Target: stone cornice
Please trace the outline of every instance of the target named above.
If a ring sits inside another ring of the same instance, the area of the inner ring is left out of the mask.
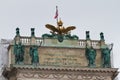
[[[118,68],[93,68],[83,67],[85,68],[79,67],[62,67],[48,66],[40,66],[26,65],[13,65],[10,67],[17,69],[24,69],[28,70],[26,69],[31,70],[47,70],[60,71],[76,71],[89,72],[95,72],[108,73],[110,72],[115,73],[118,71]]]
[[[115,68],[67,68],[61,67],[45,66],[35,66],[37,67],[33,66],[26,66],[22,67],[24,66],[13,65],[9,74],[14,71],[15,72],[18,79],[22,80],[35,79],[33,80],[42,79],[57,80],[61,79],[62,80],[70,79],[71,80],[78,80],[76,79],[85,80],[99,80],[97,79],[102,80],[113,80],[116,76],[118,74],[117,70],[119,69]]]

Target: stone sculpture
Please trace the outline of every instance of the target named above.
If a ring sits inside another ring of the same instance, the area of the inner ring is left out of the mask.
[[[100,34],[100,40],[104,41],[104,33],[102,31]]]
[[[86,57],[88,61],[88,66],[91,67],[95,67],[95,63],[96,55],[96,50],[92,47],[86,47],[86,51],[85,55],[86,53]]]
[[[24,47],[21,43],[20,41],[17,45],[16,43],[16,41],[14,47],[15,60],[15,64],[22,64],[24,59]]]
[[[89,31],[86,31],[86,40],[90,40],[90,38]]]
[[[38,49],[39,46],[35,45],[34,45],[30,47],[30,51],[31,63],[34,65],[38,65],[39,64],[39,60]]]
[[[111,67],[110,60],[110,54],[113,47],[113,44],[111,44],[111,48],[109,49],[107,45],[106,47],[101,49],[103,62],[103,67]]]

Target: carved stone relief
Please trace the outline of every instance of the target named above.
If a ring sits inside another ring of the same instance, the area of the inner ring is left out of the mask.
[[[101,76],[99,75],[101,74],[97,75],[92,74],[94,75],[89,75],[85,74],[87,75],[83,74],[85,75],[81,74],[75,74],[74,72],[72,73],[66,73],[68,74],[62,73],[56,73],[58,72],[53,73],[47,72],[49,73],[41,73],[31,72],[28,72],[24,73],[18,73],[17,78],[17,80],[29,80],[27,79],[32,80],[40,80],[38,79],[43,80],[112,80],[107,77],[109,76]]]

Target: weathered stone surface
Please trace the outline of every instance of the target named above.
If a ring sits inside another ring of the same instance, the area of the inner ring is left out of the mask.
[[[21,66],[22,67],[18,66],[20,67],[15,66],[17,67],[13,66],[15,67],[10,71],[12,72],[11,75],[9,76],[11,79],[9,80],[113,80],[114,78],[117,74],[117,69],[113,68],[115,69],[110,68],[112,69],[106,68],[107,69],[97,68],[92,69],[90,68],[79,68],[75,69],[71,68],[56,68],[52,67],[44,68],[36,68],[30,67],[28,68]],[[13,76],[12,74],[15,74],[13,72],[17,73],[16,74],[16,77],[15,75]]]
[[[34,44],[39,45],[40,39],[36,38],[32,39],[29,38],[25,39],[27,40],[21,39],[21,41],[23,40],[23,42],[22,42],[25,46],[24,64],[20,65],[15,65],[15,58],[13,52],[13,47],[14,43],[11,43],[10,47],[9,45],[9,64],[8,66],[9,70],[6,70],[7,75],[6,75],[9,80],[113,80],[118,73],[116,68],[102,68],[102,60],[100,46],[100,42],[98,41],[92,40],[94,41],[90,41],[90,45],[92,45],[95,50],[96,48],[96,53],[97,53],[95,62],[96,66],[93,68],[88,68],[88,62],[85,55],[85,48],[86,42],[85,40],[79,41],[69,41],[65,40],[64,39],[63,43],[60,43],[55,40],[43,39],[42,41],[42,45],[38,48],[39,56],[39,65],[31,65],[31,60],[29,52],[30,46]],[[32,42],[32,44],[29,43]],[[30,41],[31,40],[33,41]],[[65,41],[65,44],[64,42]]]
[[[64,48],[58,47],[42,47],[42,46],[38,49],[39,55],[39,59],[40,65],[49,65],[60,66],[64,66],[79,67],[87,67],[88,63],[85,55],[85,49],[77,48],[73,48],[75,47],[71,48],[63,47]],[[24,64],[31,64],[31,58],[29,52],[29,48],[30,48],[29,46],[25,48],[24,60]],[[100,50],[97,50],[97,54],[95,62],[96,66],[97,67],[101,67],[102,64],[101,59],[101,54]],[[10,53],[11,57],[11,62],[9,63],[14,64],[15,64],[15,58],[13,52],[12,54],[13,50],[13,47],[11,47],[9,55]]]

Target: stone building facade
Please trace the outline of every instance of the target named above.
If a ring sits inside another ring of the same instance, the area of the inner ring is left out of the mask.
[[[103,61],[103,56],[101,50],[102,48],[106,47],[107,44],[105,42],[103,33],[102,36],[100,33],[100,40],[92,40],[91,41],[90,36],[87,32],[86,37],[86,39],[77,39],[77,37],[75,35],[74,38],[69,38],[72,36],[66,37],[64,39],[63,35],[62,37],[59,34],[57,39],[55,35],[55,37],[47,34],[47,37],[36,37],[35,34],[34,29],[31,29],[31,35],[30,37],[20,36],[19,29],[18,27],[16,30],[16,35],[14,39],[11,42],[8,48],[8,53],[9,57],[8,64],[3,73],[4,76],[9,80],[112,80],[116,77],[118,73],[117,68],[112,68],[111,65],[106,65]],[[17,64],[17,62],[18,56],[16,59],[15,50],[18,48],[15,48],[16,43],[18,46],[19,42],[24,46],[24,53],[23,58],[20,63],[19,60]],[[93,56],[89,58],[90,55],[87,55],[86,52],[86,48],[90,48],[92,45],[92,47],[95,51],[96,54],[94,60],[90,61],[88,60],[94,57]],[[37,57],[34,58],[33,55],[31,57],[31,52],[33,45],[36,48],[33,48],[35,51],[36,52],[32,51]],[[62,41],[61,38],[63,39]]]

